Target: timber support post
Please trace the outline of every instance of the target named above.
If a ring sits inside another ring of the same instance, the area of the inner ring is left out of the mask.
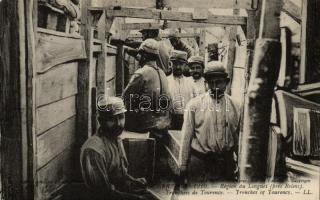
[[[249,84],[248,91],[245,103],[244,113],[243,132],[241,139],[241,150],[239,154],[241,156],[240,163],[240,181],[265,181],[266,179],[267,156],[268,148],[269,126],[271,111],[272,98],[274,93],[274,89],[278,76],[280,66],[281,54],[280,31],[280,13],[282,5],[281,1],[275,0],[264,0],[262,4],[262,10],[260,26],[259,38],[256,42],[255,47],[255,51],[252,71]]]

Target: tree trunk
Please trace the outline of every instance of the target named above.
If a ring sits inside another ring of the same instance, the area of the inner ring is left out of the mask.
[[[280,36],[280,21],[281,1],[275,0],[264,0],[262,6],[262,11],[260,23],[260,31],[259,38],[256,42],[253,62],[253,66],[246,98],[244,113],[244,120],[243,133],[241,137],[240,160],[240,180],[253,181],[265,181],[266,177],[267,156],[268,148],[269,123],[270,119],[272,99],[274,93],[274,89],[278,76],[280,66],[281,52],[281,45],[279,40]]]

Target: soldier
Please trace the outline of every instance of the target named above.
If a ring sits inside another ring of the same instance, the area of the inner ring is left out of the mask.
[[[190,73],[192,77],[190,78],[192,83],[193,83],[193,97],[195,97],[201,94],[205,93],[206,89],[205,88],[205,81],[203,77],[204,69],[204,58],[201,56],[193,56],[188,59],[188,63],[190,71]]]
[[[142,35],[142,40],[144,41],[147,39],[153,39],[159,42],[159,55],[157,60],[157,64],[165,73],[166,74],[170,74],[169,62],[170,50],[170,44],[166,43],[165,40],[161,40],[161,39],[159,36],[159,29],[143,29],[139,31]],[[133,48],[137,48],[142,43],[138,42],[134,42],[126,41],[125,44],[126,45]],[[135,49],[128,49],[129,56],[130,55],[136,57],[136,56],[138,53],[139,52]]]
[[[168,38],[169,38],[171,44],[175,50],[178,50],[183,51],[187,53],[187,58],[189,58],[194,55],[194,50],[188,44],[181,40],[181,38],[176,34],[178,33],[174,33],[170,34]],[[184,76],[189,77],[190,75],[189,67],[187,66],[186,65],[183,72]]]
[[[124,91],[123,95],[128,112],[127,113],[127,120],[126,129],[137,132],[146,132],[152,130],[165,130],[170,124],[169,112],[170,100],[170,96],[167,78],[163,71],[158,66],[156,61],[159,54],[159,47],[158,42],[153,39],[148,39],[143,42],[139,48],[139,52],[138,57],[141,68],[136,71],[132,76],[130,81]]]
[[[122,142],[119,136],[120,136],[123,130],[125,122],[124,114],[126,111],[122,99],[117,97],[109,97],[99,100],[98,105],[99,120],[100,127],[97,133],[89,138],[84,144],[81,149],[80,164],[81,162],[82,175],[90,193],[90,197],[94,200],[103,200],[107,199],[114,200],[129,199],[134,200],[151,199],[145,190],[146,184],[146,180],[142,178],[135,179],[127,173],[127,166],[128,164]]]
[[[234,158],[234,153],[237,153],[239,125],[239,108],[233,99],[224,92],[229,81],[228,75],[223,67],[222,62],[211,62],[209,66],[205,69],[204,76],[209,89],[207,92],[194,98],[188,103],[184,116],[184,122],[182,130],[182,145],[180,151],[179,159],[181,172],[181,176],[187,175],[189,181],[194,182],[221,181],[232,181],[236,178],[234,173],[236,169],[236,162]]]
[[[172,102],[172,118],[171,129],[177,130],[181,130],[182,125],[183,121],[183,115],[185,107],[187,103],[192,97],[193,92],[192,88],[192,84],[191,80],[183,75],[183,71],[187,64],[187,53],[183,51],[173,50],[170,58],[170,62],[172,66],[172,74],[168,78],[168,82],[170,86],[170,91]]]
[[[163,147],[162,144],[168,132],[168,128],[171,120],[169,114],[171,101],[167,78],[164,72],[158,66],[156,61],[158,57],[159,51],[158,42],[153,39],[148,39],[143,42],[139,48],[139,52],[138,57],[141,68],[134,73],[130,81],[124,91],[123,96],[125,100],[128,111],[126,117],[127,122],[126,130],[143,133],[150,132],[150,137],[154,138],[156,142],[156,152],[155,159],[157,164],[160,164],[160,158],[163,151]],[[155,172],[155,181],[162,174],[158,171],[161,168],[158,166]]]

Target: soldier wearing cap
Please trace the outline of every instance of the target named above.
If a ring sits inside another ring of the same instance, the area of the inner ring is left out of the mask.
[[[146,197],[147,193],[138,195],[135,191],[138,190],[144,190],[146,185],[146,180],[143,178],[136,179],[130,176],[127,172],[127,168],[128,164],[120,136],[123,130],[125,122],[125,118],[124,114],[126,111],[125,107],[121,98],[115,97],[107,97],[98,100],[98,112],[99,116],[98,119],[100,127],[96,134],[87,139],[81,149],[80,161],[81,165],[83,179],[90,193],[90,197],[95,200],[112,199],[110,200],[129,199],[135,200],[138,199],[151,199]]]
[[[191,46],[189,46],[186,42],[182,41],[180,37],[179,37],[177,33],[173,33],[169,34],[168,38],[172,46],[175,50],[183,51],[187,53],[187,58],[189,58],[194,55],[194,51]],[[183,72],[184,76],[189,77],[190,75],[189,67],[187,66],[186,65]]]
[[[189,181],[194,182],[227,181],[235,181],[236,162],[234,158],[237,153],[237,149],[239,128],[239,108],[234,100],[224,92],[229,81],[228,75],[225,70],[221,62],[213,62],[208,64],[204,72],[204,77],[209,89],[206,93],[200,95],[190,101],[187,106],[184,115],[184,122],[182,130],[182,143],[179,155],[180,170],[182,178],[187,176]]]
[[[173,50],[170,59],[170,64],[172,67],[172,74],[168,78],[168,82],[170,86],[170,92],[172,100],[172,118],[171,129],[176,129],[180,130],[183,122],[183,115],[185,107],[187,103],[192,97],[192,84],[191,80],[183,75],[183,71],[187,64],[187,53],[183,51]]]
[[[204,58],[201,56],[193,56],[188,59],[188,63],[191,77],[190,76],[191,81],[193,84],[193,97],[195,97],[201,94],[205,93],[206,89],[205,88],[205,79],[203,78],[204,68]]]

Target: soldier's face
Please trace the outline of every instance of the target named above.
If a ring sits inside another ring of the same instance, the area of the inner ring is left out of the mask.
[[[214,78],[210,78],[210,79],[206,81],[208,85],[208,87],[211,91],[211,93],[215,95],[216,94],[218,95],[224,93],[226,89],[227,83],[228,85],[229,79],[227,78],[220,78],[216,77]]]
[[[203,72],[204,70],[202,65],[197,63],[196,63],[189,65],[190,73],[193,78],[197,80],[198,79],[199,79],[203,76]]]
[[[172,63],[172,71],[174,76],[181,76],[183,73],[184,69],[186,66],[187,65],[183,62],[179,61],[171,61]]]
[[[119,113],[121,114],[113,115],[103,116],[99,116],[99,123],[101,127],[108,130],[112,130],[113,134],[118,135],[120,135],[122,132],[124,128],[125,122],[125,117],[124,113]]]

